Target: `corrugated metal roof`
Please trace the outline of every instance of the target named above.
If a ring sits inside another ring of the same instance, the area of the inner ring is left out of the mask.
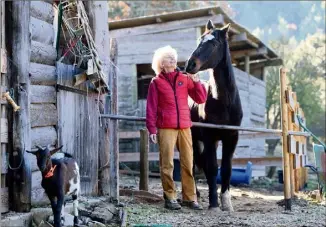
[[[189,10],[177,11],[169,13],[141,17],[125,19],[116,21],[109,22],[109,30],[115,30],[119,29],[136,27],[141,26],[152,24],[159,24],[172,21],[188,19],[199,17],[202,17],[214,14],[223,14],[225,23],[231,23],[231,27],[240,32],[241,33],[246,33],[249,40],[255,43],[260,47],[266,47],[268,50],[268,57],[272,59],[278,58],[278,55],[270,48],[266,45],[259,39],[248,31],[245,27],[235,22],[219,7],[205,7],[207,8],[202,8]]]

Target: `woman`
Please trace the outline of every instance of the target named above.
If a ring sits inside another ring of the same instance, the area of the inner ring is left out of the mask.
[[[166,208],[176,210],[182,207],[177,203],[175,185],[173,179],[173,167],[174,147],[176,144],[180,154],[182,194],[183,205],[187,206],[193,209],[202,209],[197,201],[193,171],[193,153],[191,131],[190,129],[191,125],[190,110],[188,106],[188,95],[196,102],[200,104],[206,101],[207,94],[203,85],[201,84],[197,75],[185,75],[177,70],[177,51],[170,46],[166,46],[156,50],[153,57],[152,68],[155,71],[156,75],[152,80],[149,86],[147,99],[146,118],[146,125],[150,134],[150,138],[153,143],[158,142],[160,155],[160,166],[161,178],[164,194]]]

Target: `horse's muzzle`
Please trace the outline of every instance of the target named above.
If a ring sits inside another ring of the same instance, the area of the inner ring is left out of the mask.
[[[186,63],[185,71],[188,73],[197,73],[193,71],[197,70],[196,69],[196,67],[197,65],[195,59],[191,58],[192,59],[189,59]]]

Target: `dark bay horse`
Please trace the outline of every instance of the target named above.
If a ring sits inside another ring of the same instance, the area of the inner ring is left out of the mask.
[[[229,24],[220,29],[216,28],[210,20],[206,25],[206,31],[201,37],[201,41],[188,60],[185,67],[186,72],[192,74],[208,69],[213,71],[207,84],[208,97],[204,104],[199,105],[190,100],[191,118],[193,122],[199,122],[217,124],[240,126],[242,121],[243,113],[238,89],[236,83],[232,65],[228,43],[228,36]],[[194,161],[197,167],[204,170],[209,188],[209,208],[215,208],[219,206],[217,188],[217,182],[218,166],[216,153],[218,144],[218,141],[222,141],[221,182],[221,205],[222,210],[233,211],[229,190],[232,167],[232,159],[238,140],[239,135],[238,131],[196,127],[192,127],[193,146],[194,154]]]

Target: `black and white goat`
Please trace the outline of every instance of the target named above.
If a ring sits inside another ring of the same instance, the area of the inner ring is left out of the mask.
[[[78,198],[80,191],[80,177],[79,168],[77,163],[71,155],[67,153],[61,153],[65,156],[61,158],[52,158],[50,157],[63,147],[56,148],[50,151],[49,146],[43,148],[37,145],[38,151],[25,151],[35,155],[37,160],[37,164],[42,174],[42,186],[50,201],[54,217],[54,227],[61,227],[64,222],[64,216],[65,196],[72,196],[73,201],[74,217],[74,226],[78,225]]]

